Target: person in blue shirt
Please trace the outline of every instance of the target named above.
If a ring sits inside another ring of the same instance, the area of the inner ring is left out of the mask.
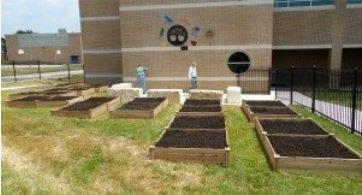
[[[146,72],[149,70],[142,65],[140,64],[138,65],[137,66],[136,70],[137,82],[137,87],[141,88],[143,89],[143,93],[147,92],[146,91]]]

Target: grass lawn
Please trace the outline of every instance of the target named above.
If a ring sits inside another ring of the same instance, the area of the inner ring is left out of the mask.
[[[229,194],[243,193],[262,194],[297,194],[302,193],[333,194],[362,194],[362,177],[331,174],[296,173],[274,172],[270,170],[266,157],[257,138],[253,125],[249,123],[238,107],[225,107],[228,131],[231,148],[231,164],[227,167],[209,165],[174,163],[159,161],[152,161],[147,158],[148,146],[154,142],[179,106],[170,106],[154,120],[133,120],[111,119],[105,116],[97,120],[83,120],[71,118],[57,118],[50,116],[49,109],[24,109],[6,108],[2,102],[2,192],[6,194],[20,193],[45,194],[50,193],[67,194],[90,193],[158,193],[172,194],[176,193]],[[313,117],[319,123],[330,130],[356,150],[362,153],[362,138],[348,133],[342,128],[331,123],[327,120],[311,114],[299,106],[295,109],[306,117]],[[6,98],[9,93],[5,92],[2,96],[2,101]]]

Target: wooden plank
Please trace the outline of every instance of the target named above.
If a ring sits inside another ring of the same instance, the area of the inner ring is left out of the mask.
[[[22,101],[18,100],[24,98],[22,97],[21,97],[21,98],[13,100],[6,100],[5,102],[8,107],[21,108],[37,108],[37,104],[36,101]]]

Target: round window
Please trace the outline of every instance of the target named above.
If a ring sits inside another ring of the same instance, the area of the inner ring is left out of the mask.
[[[169,43],[174,46],[183,46],[186,42],[188,37],[188,33],[186,28],[180,25],[174,25],[168,30],[167,37]]]
[[[242,73],[248,70],[250,66],[250,59],[245,53],[241,52],[236,52],[229,57],[228,62],[227,64],[230,70],[235,73],[238,74]]]

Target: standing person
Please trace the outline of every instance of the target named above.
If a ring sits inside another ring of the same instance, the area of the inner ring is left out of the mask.
[[[146,73],[148,70],[148,69],[144,67],[145,66],[139,64],[139,66],[138,64],[136,69],[137,83],[137,87],[141,88],[143,89],[143,93],[145,93],[146,89]]]
[[[192,62],[192,63],[188,70],[188,76],[190,80],[191,88],[189,89],[196,89],[197,87],[197,64],[196,62]]]

